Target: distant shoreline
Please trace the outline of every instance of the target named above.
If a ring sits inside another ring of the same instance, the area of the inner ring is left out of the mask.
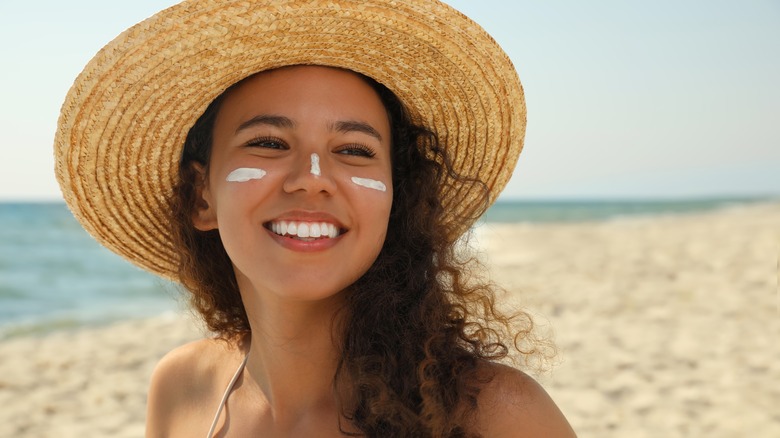
[[[713,211],[726,208],[780,203],[780,197],[719,197],[651,199],[579,199],[499,200],[488,210],[481,222],[494,223],[588,222],[627,217],[694,213]]]
[[[586,197],[570,196],[572,197],[563,196],[537,197],[539,196],[525,197],[500,197],[496,202],[503,203],[513,203],[518,202],[522,203],[547,202],[614,202],[618,203],[629,202],[681,202],[701,200],[702,201],[720,201],[718,200],[732,201],[775,200],[780,201],[780,193],[776,194],[727,195],[687,195],[677,196],[673,195],[669,196],[590,196]],[[0,204],[64,204],[65,200],[58,198],[0,198]]]

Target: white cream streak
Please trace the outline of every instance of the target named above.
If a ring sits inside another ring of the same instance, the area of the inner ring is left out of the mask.
[[[316,176],[321,176],[320,163],[320,158],[317,153],[313,153],[311,156],[311,171],[310,169],[311,174],[315,175]]]
[[[257,168],[238,168],[234,170],[227,176],[226,181],[231,182],[246,182],[252,180],[258,180],[263,178],[267,173],[265,170]]]
[[[387,190],[385,184],[380,181],[365,178],[353,177],[351,179],[353,183],[360,186],[375,190],[384,192]]]

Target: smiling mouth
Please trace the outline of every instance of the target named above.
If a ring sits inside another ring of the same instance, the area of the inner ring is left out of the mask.
[[[310,241],[335,238],[346,232],[346,230],[341,229],[334,224],[325,222],[287,221],[272,221],[264,224],[264,227],[277,235],[304,241]]]

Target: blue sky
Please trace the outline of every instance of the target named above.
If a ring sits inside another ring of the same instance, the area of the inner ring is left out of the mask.
[[[624,198],[765,195],[780,196],[780,4],[777,0],[715,1],[629,0],[595,1],[452,0],[448,2],[485,27],[506,50],[518,69],[526,94],[529,122],[525,148],[513,178],[501,198]],[[60,106],[73,79],[98,49],[121,31],[175,1],[139,0],[128,2],[85,0],[27,2],[4,0],[0,2],[0,130],[0,199],[60,199],[53,173],[52,142]]]

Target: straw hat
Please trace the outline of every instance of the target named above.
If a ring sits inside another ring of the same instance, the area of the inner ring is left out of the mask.
[[[211,101],[231,85],[256,72],[293,64],[308,64],[341,67],[370,76],[393,91],[409,109],[414,120],[435,131],[453,159],[456,170],[467,176],[480,178],[490,190],[492,202],[510,178],[522,147],[525,130],[525,105],[521,84],[509,58],[481,27],[451,7],[434,0],[188,0],[161,12],[121,33],[89,62],[64,99],[55,140],[56,174],[68,206],[87,231],[102,244],[146,270],[172,279],[178,269],[168,230],[168,206],[186,134]],[[473,215],[481,209],[473,186],[454,184],[446,188],[445,202],[451,218]]]

